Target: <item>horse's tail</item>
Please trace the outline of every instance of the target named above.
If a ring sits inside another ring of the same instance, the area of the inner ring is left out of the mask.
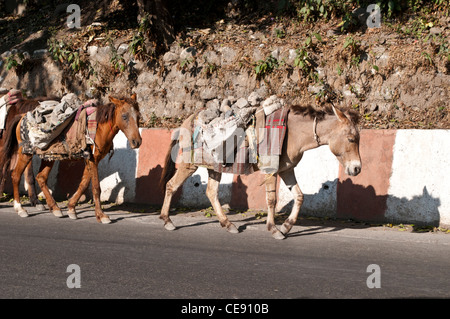
[[[18,147],[18,143],[16,135],[16,128],[22,117],[22,115],[16,115],[12,120],[7,123],[6,128],[2,137],[3,143],[2,149],[0,157],[0,165],[1,169],[0,176],[0,180],[2,181],[6,178],[6,174],[8,173],[11,161],[12,158]]]
[[[172,136],[172,141],[171,143],[165,159],[164,166],[161,177],[160,181],[160,185],[161,189],[165,191],[166,187],[166,185],[171,178],[175,175],[176,169],[176,165],[175,161],[179,150],[179,145],[178,141],[179,135],[179,130],[175,130]]]

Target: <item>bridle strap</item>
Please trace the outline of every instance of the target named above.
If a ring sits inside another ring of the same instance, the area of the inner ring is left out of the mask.
[[[313,130],[314,138],[318,145],[319,147],[320,145],[320,140],[319,136],[318,136],[316,131],[317,129],[317,117],[314,118],[313,126]]]

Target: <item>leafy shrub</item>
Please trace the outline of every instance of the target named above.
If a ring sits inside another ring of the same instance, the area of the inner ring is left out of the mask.
[[[275,57],[271,56],[270,56],[263,60],[259,60],[255,63],[254,68],[257,78],[260,79],[264,78],[267,75],[273,72],[273,70],[279,67],[279,62]]]

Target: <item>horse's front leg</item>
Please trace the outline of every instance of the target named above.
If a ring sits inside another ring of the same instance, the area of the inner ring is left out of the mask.
[[[275,239],[284,239],[285,237],[277,228],[275,224],[275,209],[277,201],[276,192],[276,184],[277,180],[276,173],[272,175],[266,175],[265,188],[266,186],[266,198],[268,209],[267,228]]]
[[[220,182],[221,177],[221,173],[216,172],[212,170],[208,169],[208,175],[209,175],[207,187],[206,194],[209,199],[222,227],[226,228],[228,232],[233,233],[237,233],[239,232],[235,225],[229,221],[223,210],[218,198],[218,190]]]
[[[20,217],[28,217],[28,212],[24,209],[20,203],[20,197],[19,186],[22,175],[25,169],[32,158],[32,155],[23,154],[19,153],[17,163],[13,171],[11,176],[13,188],[14,200],[14,208]]]
[[[86,161],[81,181],[76,191],[69,200],[68,203],[68,214],[69,218],[73,219],[77,219],[77,214],[75,208],[80,198],[81,197],[88,187],[91,180],[90,170],[88,165],[90,164]]]
[[[95,212],[97,221],[103,223],[103,224],[107,224],[111,223],[109,216],[104,213],[102,209],[101,204],[100,198],[101,192],[100,183],[98,173],[98,162],[88,161],[91,178],[92,188],[93,197],[95,206]]]
[[[176,228],[172,222],[169,216],[171,202],[172,198],[175,193],[183,184],[197,169],[197,167],[186,163],[182,163],[175,173],[173,177],[169,180],[165,186],[165,195],[163,205],[161,210],[160,217],[164,222],[164,226],[166,230],[175,230]]]
[[[47,184],[48,177],[51,170],[55,162],[43,161],[41,165],[41,171],[37,174],[36,179],[46,199],[50,212],[51,212],[57,217],[62,217],[63,215],[55,200],[54,199],[49,190]]]
[[[304,197],[297,182],[295,175],[294,169],[293,169],[279,173],[280,176],[283,180],[285,184],[291,192],[294,198],[294,204],[291,212],[288,218],[286,219],[281,228],[281,232],[285,235],[291,230],[292,226],[296,223],[301,207],[303,203],[303,199]]]
[[[35,184],[35,180],[33,170],[32,160],[30,162],[25,169],[24,174],[28,193],[31,204],[37,208],[37,210],[41,211],[45,210],[45,206],[39,201],[36,190]],[[42,164],[41,167],[42,169]]]

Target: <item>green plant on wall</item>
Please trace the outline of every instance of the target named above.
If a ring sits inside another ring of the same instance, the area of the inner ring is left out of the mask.
[[[13,53],[6,58],[6,62],[5,60],[7,70],[15,69],[20,68],[20,67],[25,59],[24,54],[21,52],[17,53]]]
[[[322,42],[322,38],[319,33],[313,32],[311,35],[307,36],[302,46],[296,50],[296,57],[294,61],[294,66],[298,68],[302,75],[307,77],[311,81],[318,82],[319,77],[317,72],[315,68],[315,64],[310,54],[310,53],[315,47],[313,40],[313,36],[320,43]]]
[[[150,19],[148,14],[146,14],[139,23],[138,31],[134,34],[132,39],[129,45],[129,53],[133,56],[139,59],[144,60],[152,58],[154,56],[154,52],[147,46],[146,40],[150,27]]]
[[[254,65],[254,70],[256,75],[258,79],[262,79],[266,77],[268,74],[272,73],[275,69],[279,67],[280,63],[276,58],[271,55],[264,60],[258,60]]]
[[[69,44],[61,40],[57,41],[58,40],[52,38],[48,40],[48,50],[54,60],[59,62],[62,65],[67,67],[74,73],[76,73],[87,67],[87,64],[81,57],[79,49],[75,49]]]

